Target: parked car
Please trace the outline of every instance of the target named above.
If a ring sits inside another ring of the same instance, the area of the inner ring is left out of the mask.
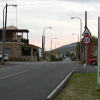
[[[92,58],[94,59],[90,59],[89,58],[88,63],[93,65],[97,65],[97,58]]]
[[[4,53],[4,62],[8,61],[9,59],[8,54],[6,53]],[[0,61],[2,61],[2,52],[0,52]]]

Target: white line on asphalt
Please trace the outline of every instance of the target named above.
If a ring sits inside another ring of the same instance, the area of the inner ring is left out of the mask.
[[[48,66],[50,64],[45,65]]]
[[[53,64],[57,63],[55,62],[53,63],[51,64]]]
[[[51,93],[52,94],[49,94],[47,98],[51,98],[54,94],[63,84],[68,78],[72,73],[71,71],[66,78],[54,89]]]
[[[11,68],[12,67],[8,67],[4,68],[1,68],[0,70],[5,69]]]
[[[20,74],[30,71],[31,70],[28,70],[24,71],[14,74],[4,77],[0,78],[0,80],[10,77]]]
[[[35,68],[33,69],[35,69],[39,68],[37,67]]]
[[[98,68],[98,66],[95,66],[95,68]]]
[[[72,71],[73,72],[76,68],[78,66],[78,62],[77,64]]]

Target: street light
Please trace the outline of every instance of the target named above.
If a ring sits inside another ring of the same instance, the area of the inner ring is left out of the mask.
[[[7,3],[3,10],[3,25],[2,38],[2,65],[4,62],[4,57],[5,47],[5,43],[6,33],[6,29],[7,17],[7,6],[12,6],[17,7],[17,5],[9,5]],[[5,16],[5,30],[4,27],[4,11],[6,7]]]
[[[79,41],[79,35],[76,33],[72,33],[73,36],[74,34],[78,35],[78,43]]]
[[[56,45],[61,45],[59,44],[55,44],[55,53],[56,51]]]
[[[81,60],[81,50],[82,52],[81,48],[81,44],[82,32],[82,22],[81,18],[77,17],[71,17],[71,19],[78,18],[80,21],[80,62]]]
[[[73,36],[74,34],[78,35],[78,43],[79,41],[79,35],[76,33],[72,33]],[[77,60],[78,58],[78,50],[77,52]],[[77,43],[77,45],[78,45],[78,44]]]
[[[56,38],[52,38],[51,41],[51,47],[50,52],[52,49],[52,39],[58,39]]]
[[[43,47],[42,45],[43,55],[43,57],[45,60],[44,56],[45,48],[45,34],[44,36],[45,30],[47,28],[52,29],[52,27],[46,27],[45,27],[43,31],[42,42]]]

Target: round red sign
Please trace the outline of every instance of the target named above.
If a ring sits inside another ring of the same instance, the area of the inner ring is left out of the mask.
[[[87,35],[83,37],[82,42],[86,45],[90,44],[91,43],[91,39],[90,36]]]

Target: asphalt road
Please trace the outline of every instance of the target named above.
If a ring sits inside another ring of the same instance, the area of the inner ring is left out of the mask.
[[[84,66],[79,64],[75,61],[70,61],[70,59],[68,58],[61,62],[10,62],[2,66],[0,66],[0,100],[52,100],[52,96],[54,95],[53,91],[55,91],[55,89],[64,79],[72,72],[80,72],[82,69],[83,73],[85,71],[83,67]],[[94,68],[93,66],[93,70],[94,72]],[[95,70],[96,72],[96,67]]]

